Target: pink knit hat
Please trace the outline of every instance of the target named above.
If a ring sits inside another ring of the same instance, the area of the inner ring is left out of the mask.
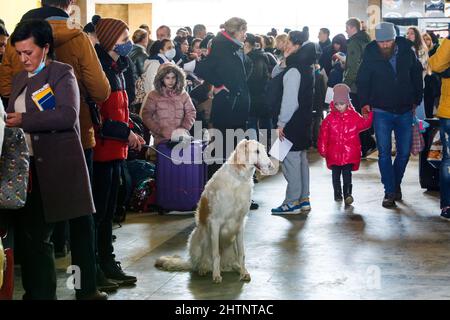
[[[350,89],[347,85],[343,84],[337,84],[333,89],[334,92],[333,101],[336,104],[340,103],[344,103],[348,105],[350,105],[350,97],[349,95],[351,90]]]

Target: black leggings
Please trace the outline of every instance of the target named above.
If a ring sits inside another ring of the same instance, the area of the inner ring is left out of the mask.
[[[340,166],[332,166],[332,173],[333,185],[341,185],[341,180],[340,178],[342,173],[343,179],[343,183],[344,185],[348,185],[352,184],[352,169],[353,165],[351,164],[346,164],[348,165]]]

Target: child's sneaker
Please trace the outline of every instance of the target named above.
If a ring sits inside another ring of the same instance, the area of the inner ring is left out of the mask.
[[[280,215],[297,214],[301,213],[301,209],[300,205],[296,202],[291,202],[281,205],[280,207],[272,209],[271,211],[273,215]]]
[[[311,211],[311,207],[310,200],[309,198],[305,198],[307,199],[303,199],[300,201],[300,205],[299,205],[302,212],[307,212]]]
[[[450,221],[450,207],[445,207],[447,208],[442,209],[441,218],[445,220]]]

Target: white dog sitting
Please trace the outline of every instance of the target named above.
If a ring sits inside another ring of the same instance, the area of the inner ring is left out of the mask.
[[[189,261],[185,261],[178,256],[159,258],[154,265],[158,268],[168,271],[196,271],[202,276],[212,271],[214,283],[222,282],[221,272],[227,272],[234,271],[239,272],[241,281],[250,281],[250,276],[245,266],[244,239],[244,220],[250,208],[255,168],[266,174],[271,174],[274,168],[272,161],[268,157],[264,146],[256,141],[252,140],[243,140],[238,145],[227,161],[214,175],[206,185],[201,197],[196,214],[196,227],[191,234],[188,243],[190,257]]]

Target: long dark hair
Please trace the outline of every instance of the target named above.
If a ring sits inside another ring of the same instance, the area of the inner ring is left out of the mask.
[[[163,48],[164,48],[166,43],[169,42],[171,42],[171,40],[167,39],[162,39],[164,40],[159,40],[155,41],[153,45],[151,46],[150,51],[150,57],[152,57],[158,55]]]
[[[414,26],[410,26],[412,27],[408,27],[408,30],[413,30],[415,36],[414,47],[416,51],[416,54],[418,54],[421,49],[428,51],[428,47],[426,45],[418,28]]]
[[[11,37],[11,44],[15,47],[15,43],[26,40],[32,37],[34,39],[34,43],[41,48],[43,48],[47,45],[49,45],[49,50],[48,55],[51,59],[55,59],[54,50],[54,41],[53,36],[52,29],[50,25],[47,21],[43,20],[26,20],[18,23]]]

